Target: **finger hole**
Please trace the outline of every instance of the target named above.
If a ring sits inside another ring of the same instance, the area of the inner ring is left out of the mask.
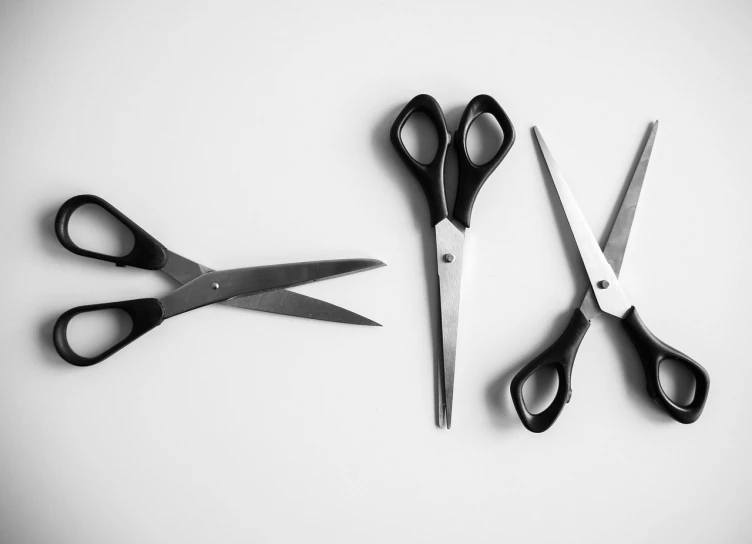
[[[118,309],[105,309],[78,314],[68,323],[67,332],[68,343],[73,351],[80,356],[90,358],[97,356],[126,338],[131,332],[133,325],[132,319],[125,311]]]
[[[68,229],[69,234],[76,245],[83,249],[114,257],[121,257],[127,255],[133,249],[135,241],[131,231],[111,214],[100,206],[93,204],[85,204],[75,211],[70,218]]]
[[[501,147],[504,139],[504,134],[499,124],[493,115],[485,113],[475,119],[469,127],[466,142],[468,155],[472,163],[476,165],[484,165],[491,161]]]
[[[531,414],[536,415],[542,412],[549,407],[555,398],[559,385],[559,380],[558,373],[553,365],[544,365],[536,370],[525,382],[522,389],[523,398],[525,399],[525,405]]]
[[[666,395],[676,404],[683,406],[688,406],[695,397],[696,381],[690,369],[682,362],[672,359],[667,359],[662,361],[659,367],[659,378],[661,387]]]
[[[430,164],[436,155],[438,150],[438,136],[435,128],[428,117],[424,113],[416,112],[407,120],[402,129],[401,136],[404,145],[410,156],[419,163],[426,164]]]

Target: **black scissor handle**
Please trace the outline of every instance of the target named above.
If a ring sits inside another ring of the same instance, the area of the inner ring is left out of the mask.
[[[640,356],[645,374],[648,395],[670,416],[681,423],[688,424],[695,422],[700,416],[704,408],[709,390],[709,376],[706,370],[698,363],[689,357],[661,341],[647,328],[633,306],[622,319],[623,326]],[[677,404],[667,396],[660,383],[659,368],[661,363],[667,359],[675,360],[689,370],[695,381],[695,390],[694,397],[688,405],[684,406]]]
[[[447,152],[450,142],[450,134],[447,128],[443,112],[437,101],[429,95],[423,93],[413,98],[398,115],[390,130],[390,140],[401,159],[418,180],[427,198],[430,211],[432,224],[436,224],[448,216],[444,185],[444,168]],[[407,150],[402,140],[401,132],[406,122],[415,113],[422,113],[426,115],[433,125],[437,132],[438,144],[436,154],[431,162],[427,164],[422,163],[414,159]]]
[[[571,377],[574,361],[579,347],[589,327],[590,323],[578,307],[574,313],[567,327],[560,337],[546,350],[520,370],[513,379],[510,387],[513,403],[520,419],[525,427],[532,432],[539,433],[543,432],[550,428],[557,419],[572,396]],[[551,366],[556,369],[558,376],[558,389],[554,399],[546,409],[536,415],[528,411],[523,396],[523,387],[525,383],[533,374],[544,366]]]
[[[507,155],[515,140],[515,131],[511,121],[501,106],[491,97],[487,95],[479,95],[472,99],[464,111],[458,128],[455,134],[454,143],[458,156],[459,179],[456,200],[453,213],[453,217],[469,228],[472,209],[477,196],[483,184]],[[492,115],[501,127],[503,134],[502,144],[494,156],[486,164],[478,165],[473,163],[468,154],[467,147],[467,135],[472,124],[478,117],[485,113]]]
[[[79,195],[68,200],[60,207],[55,220],[55,232],[61,244],[68,250],[77,255],[114,263],[118,266],[131,266],[151,270],[159,270],[167,263],[167,250],[163,245],[114,207],[103,199],[94,195]],[[128,254],[123,256],[112,256],[84,249],[75,244],[69,235],[69,221],[76,210],[87,204],[92,204],[98,206],[106,211],[132,232],[134,239],[134,246]]]
[[[146,298],[117,302],[82,306],[71,309],[62,314],[56,322],[53,331],[53,343],[59,355],[70,364],[77,366],[91,366],[106,359],[150,330],[161,324],[164,318],[164,308],[158,300],[153,298]],[[100,311],[109,309],[117,309],[125,311],[132,320],[132,328],[129,334],[122,340],[95,357],[85,357],[75,353],[68,342],[67,329],[70,322],[74,317],[82,313]]]

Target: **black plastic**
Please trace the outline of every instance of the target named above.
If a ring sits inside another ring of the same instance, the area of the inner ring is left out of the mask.
[[[432,224],[435,225],[448,216],[444,184],[444,169],[447,152],[450,142],[450,134],[447,128],[443,112],[437,101],[432,97],[426,94],[422,94],[413,98],[400,113],[391,127],[390,138],[393,145],[401,159],[418,180],[427,198],[430,211]],[[415,113],[422,113],[426,115],[436,129],[438,142],[436,154],[430,163],[424,164],[414,159],[407,150],[402,140],[401,132],[406,122]]]
[[[698,363],[689,357],[664,343],[652,334],[641,319],[633,306],[621,321],[623,326],[633,343],[641,359],[645,374],[648,395],[670,416],[681,423],[688,424],[695,422],[700,416],[704,408],[709,390],[709,376],[706,370]],[[680,363],[690,371],[695,381],[695,391],[693,400],[686,406],[679,405],[672,401],[665,393],[660,382],[659,369],[661,362],[667,359],[671,359]]]
[[[60,316],[55,324],[53,332],[53,343],[60,356],[70,364],[81,367],[94,365],[106,359],[150,330],[161,324],[164,318],[164,308],[158,300],[153,298],[144,298],[118,302],[90,305],[77,307],[67,311]],[[67,334],[67,329],[70,322],[74,317],[82,313],[98,311],[109,309],[119,309],[125,311],[130,317],[132,321],[132,328],[128,336],[122,340],[95,357],[83,357],[74,352],[68,341]]]
[[[456,199],[452,216],[469,228],[473,205],[480,190],[484,183],[506,156],[515,141],[515,131],[510,119],[500,105],[491,97],[487,95],[479,95],[472,99],[464,111],[454,138],[454,144],[457,151],[458,159],[459,179]],[[492,115],[501,127],[503,134],[502,144],[494,156],[486,164],[478,165],[473,163],[468,154],[466,142],[469,130],[473,122],[484,113]]]
[[[512,399],[518,415],[524,426],[529,430],[536,433],[544,432],[552,426],[572,396],[571,377],[574,361],[579,347],[589,327],[590,323],[578,307],[574,313],[567,327],[560,337],[546,350],[520,370],[513,379],[510,387]],[[556,369],[558,376],[558,388],[555,398],[547,408],[538,414],[533,414],[527,410],[523,396],[523,387],[526,381],[539,369],[550,365]]]
[[[131,266],[149,270],[158,270],[164,267],[167,261],[167,251],[164,246],[113,206],[101,198],[94,195],[78,195],[65,202],[58,211],[55,221],[55,232],[61,244],[74,254],[113,263],[119,266]],[[76,210],[87,204],[91,204],[101,207],[130,230],[134,238],[134,245],[131,251],[125,256],[112,256],[80,248],[72,240],[68,230],[70,218]]]

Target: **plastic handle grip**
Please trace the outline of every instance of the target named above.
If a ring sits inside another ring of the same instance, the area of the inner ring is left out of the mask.
[[[56,215],[55,224],[55,231],[58,239],[63,246],[74,254],[113,263],[119,266],[131,266],[149,270],[158,270],[164,267],[167,261],[167,250],[163,245],[114,207],[103,199],[94,195],[79,195],[70,199],[63,204]],[[113,256],[83,249],[76,245],[71,238],[69,232],[69,222],[75,211],[86,204],[92,204],[98,206],[106,211],[132,232],[134,239],[134,245],[131,251],[125,256]]]
[[[432,224],[435,225],[448,216],[444,185],[444,169],[450,138],[443,112],[437,101],[432,97],[426,94],[422,94],[413,98],[398,115],[390,130],[390,138],[393,146],[401,159],[418,180],[426,196],[430,211]],[[437,133],[438,145],[436,154],[431,162],[427,164],[419,162],[413,158],[407,150],[402,140],[401,132],[406,122],[415,113],[422,113],[426,115],[433,125]]]
[[[106,359],[144,334],[162,323],[164,316],[164,309],[162,305],[157,299],[145,298],[125,301],[76,307],[63,313],[56,322],[53,331],[53,343],[59,355],[70,364],[77,366],[90,366],[98,363]],[[125,311],[130,317],[132,321],[132,328],[129,334],[122,340],[95,357],[84,357],[74,352],[69,343],[67,333],[69,323],[76,316],[82,313],[100,311],[110,309],[119,309]]]
[[[458,156],[459,179],[456,200],[453,213],[453,217],[469,228],[473,205],[479,192],[485,182],[503,160],[511,148],[515,140],[515,131],[511,121],[501,106],[491,97],[487,95],[479,95],[472,99],[464,111],[458,128],[455,134],[454,143]],[[503,137],[502,143],[495,155],[486,164],[478,165],[473,163],[468,154],[467,147],[467,137],[472,123],[485,112],[494,117],[502,129]]]
[[[622,324],[635,347],[640,357],[646,377],[647,394],[670,416],[681,423],[688,424],[695,422],[701,415],[706,402],[709,390],[709,376],[706,370],[698,363],[686,355],[661,341],[647,328],[634,307],[632,307],[622,320]],[[693,399],[688,405],[684,406],[677,404],[668,397],[661,386],[659,372],[660,363],[668,359],[675,360],[686,368],[692,375],[695,381],[695,391]]]
[[[520,370],[513,379],[510,387],[513,403],[520,419],[525,427],[532,432],[537,433],[543,432],[550,428],[557,419],[570,399],[572,391],[571,384],[571,377],[575,358],[579,347],[589,327],[590,323],[578,307],[574,313],[567,327],[560,337],[546,350]],[[556,369],[558,376],[558,389],[554,399],[546,409],[536,415],[528,411],[523,396],[523,387],[525,383],[533,374],[544,366],[552,366]]]

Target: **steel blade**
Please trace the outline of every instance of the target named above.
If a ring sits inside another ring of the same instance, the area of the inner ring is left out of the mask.
[[[209,272],[213,272],[213,270],[173,252],[167,249],[168,259],[161,271],[183,285]]]
[[[221,302],[221,304],[245,309],[318,320],[350,324],[374,326],[382,325],[365,317],[330,303],[287,290],[280,289],[258,294],[235,298]],[[216,271],[168,250],[168,261],[161,271],[174,279],[183,285],[202,275]]]
[[[209,272],[180,287],[160,300],[165,309],[165,319],[196,308],[230,299],[234,297],[249,295],[282,288],[294,286],[346,275],[383,266],[383,262],[370,259],[350,259],[344,260],[320,261],[245,268],[222,271]]]
[[[221,303],[229,306],[258,311],[311,319],[349,324],[372,326],[381,326],[380,324],[365,317],[343,308],[321,300],[288,290],[280,289],[257,294],[234,298]]]
[[[619,211],[612,227],[603,253],[617,276],[619,275],[633,222],[641,191],[654,144],[659,122],[656,119],[650,133],[621,204]]]
[[[638,163],[633,173],[616,218],[612,226],[603,252],[617,277],[619,276],[641,191],[654,144],[659,123],[656,119],[653,125],[643,149]],[[600,314],[601,310],[596,301],[591,287],[585,295],[580,309],[589,321]]]
[[[587,273],[588,278],[600,308],[605,312],[621,318],[632,307],[621,288],[615,273],[609,264],[581,211],[537,127],[534,127],[534,131],[551,176]]]
[[[451,428],[453,396],[460,301],[464,238],[464,233],[457,228],[449,219],[445,218],[435,226],[437,254],[437,265],[439,280],[441,318],[442,352],[443,390],[443,402],[444,406],[439,405],[439,423],[445,421],[447,429]]]

